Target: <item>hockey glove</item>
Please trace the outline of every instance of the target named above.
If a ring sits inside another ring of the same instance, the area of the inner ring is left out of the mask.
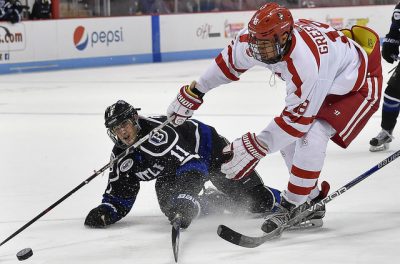
[[[182,125],[185,121],[193,115],[194,110],[197,110],[203,102],[202,96],[203,94],[198,91],[195,87],[196,83],[197,82],[193,81],[190,86],[186,85],[181,88],[176,98],[169,106],[167,111],[167,115],[173,125],[176,126]]]
[[[248,175],[255,167],[258,163],[260,159],[264,157],[268,153],[268,149],[259,142],[255,134],[249,132],[237,139],[223,149],[223,154],[233,154],[231,160],[221,165],[221,171],[226,174],[226,178],[231,179],[238,180]]]
[[[94,228],[100,228],[112,224],[116,222],[115,217],[113,217],[115,213],[111,207],[103,204],[95,208],[90,211],[85,220],[84,224],[87,226]]]
[[[398,40],[386,37],[387,38],[384,38],[382,45],[382,57],[388,62],[392,64],[397,58],[399,54],[399,49],[400,41]]]

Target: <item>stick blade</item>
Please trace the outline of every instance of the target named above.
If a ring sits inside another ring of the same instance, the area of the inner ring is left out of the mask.
[[[259,246],[269,240],[276,238],[280,236],[280,233],[274,232],[262,235],[263,236],[255,237],[247,236],[237,232],[230,228],[224,225],[220,225],[218,228],[217,233],[221,238],[233,244],[243,247],[250,248],[254,248]]]
[[[179,246],[180,230],[180,221],[174,221],[172,225],[171,236],[172,242],[172,246],[174,257],[175,262],[177,263],[178,261]]]

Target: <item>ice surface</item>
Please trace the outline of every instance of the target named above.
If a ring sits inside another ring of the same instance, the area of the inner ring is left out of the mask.
[[[0,242],[75,187],[108,162],[112,145],[103,126],[103,114],[106,107],[121,98],[142,109],[141,115],[163,114],[180,86],[197,78],[206,68],[210,60],[194,61],[66,71],[0,76]],[[283,233],[282,238],[253,249],[240,248],[219,238],[216,233],[218,224],[225,224],[248,234],[258,234],[262,220],[227,216],[220,218],[199,219],[181,234],[180,263],[194,264],[217,263],[309,263],[395,263],[400,257],[400,209],[399,174],[400,160],[396,160],[328,205],[324,227],[313,231]],[[94,230],[85,228],[82,223],[89,210],[98,205],[107,182],[107,175],[99,176],[42,218],[0,248],[0,263],[14,263],[18,261],[15,254],[24,247],[31,247],[35,253],[26,263],[85,263],[90,264],[123,263],[174,263],[170,236],[171,226],[159,210],[154,191],[154,182],[143,183],[136,203],[130,214],[118,223],[106,229]],[[244,74],[241,81],[226,85],[207,94],[204,105],[196,112],[195,118],[215,126],[221,134],[232,140],[248,131],[259,132],[273,117],[281,112],[285,93],[283,81],[276,79],[276,86],[270,87],[270,73],[262,68],[256,68]],[[379,132],[381,115],[379,110],[352,145],[346,151],[330,143],[321,179],[329,180],[333,191],[364,172],[400,148],[400,129],[396,128],[394,132],[395,139],[389,151],[378,153],[368,152],[368,141]],[[279,189],[286,187],[288,177],[285,165],[279,154],[275,153],[261,161],[257,168],[266,184]],[[384,63],[385,83],[388,79],[387,72],[394,66]]]

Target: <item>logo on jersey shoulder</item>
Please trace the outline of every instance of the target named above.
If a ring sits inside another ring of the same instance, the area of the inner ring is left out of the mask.
[[[132,159],[128,159],[124,161],[123,161],[121,165],[120,166],[120,170],[121,172],[125,172],[129,170],[133,165],[133,161]]]
[[[399,20],[400,18],[400,13],[398,12],[394,12],[393,15],[394,20]]]
[[[162,130],[158,130],[158,131],[152,133],[151,137],[150,135],[149,143],[153,144],[154,145],[159,146],[164,144],[168,142],[168,136],[167,132],[166,132]]]

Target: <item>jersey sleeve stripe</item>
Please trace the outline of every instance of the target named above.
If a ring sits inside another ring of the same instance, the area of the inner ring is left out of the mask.
[[[306,43],[307,45],[310,49],[318,66],[318,71],[320,67],[320,58],[318,49],[316,44],[315,43],[305,30],[299,30],[299,33],[302,38]]]
[[[236,68],[233,62],[232,49],[232,48],[229,44],[228,49],[228,53],[229,63],[233,69],[234,70],[239,73],[243,73],[247,71],[247,69],[240,69]]]
[[[276,117],[274,120],[278,126],[288,134],[294,137],[301,138],[305,133],[298,130],[289,125],[284,121],[283,117]]]
[[[293,63],[293,61],[290,57],[286,60],[289,72],[292,74],[292,81],[296,87],[295,95],[299,97],[300,98],[302,93],[301,88],[301,87],[303,83]]]
[[[234,74],[230,72],[229,67],[227,66],[221,53],[216,57],[216,59],[215,60],[218,66],[226,77],[231,80],[233,81],[237,81],[240,79],[234,75]]]

